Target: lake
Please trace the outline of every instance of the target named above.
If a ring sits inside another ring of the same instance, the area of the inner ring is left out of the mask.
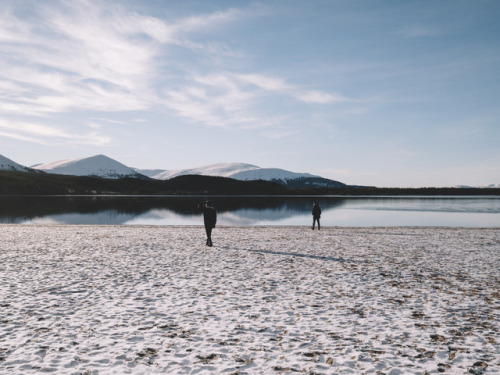
[[[142,225],[202,225],[202,216],[196,206],[208,198],[213,202],[218,212],[218,225],[241,226],[259,226],[263,225],[294,226],[312,225],[311,211],[314,200],[322,207],[321,226],[443,226],[466,227],[500,227],[500,196],[490,197],[450,197],[446,196],[420,197],[388,197],[290,196],[214,196],[210,197],[194,196],[21,196],[12,197],[0,197],[0,223],[35,224]]]

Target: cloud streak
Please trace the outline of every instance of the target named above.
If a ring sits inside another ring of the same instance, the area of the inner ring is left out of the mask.
[[[102,146],[110,143],[111,139],[94,130],[89,133],[84,134],[76,133],[72,133],[55,126],[49,126],[38,123],[26,122],[11,122],[0,120],[0,135],[9,138],[19,140],[50,146],[54,146],[60,144],[66,144],[70,143],[75,144],[93,145]]]
[[[154,17],[137,14],[118,5],[81,0],[57,2],[57,6],[37,3],[31,17],[23,18],[8,10],[0,13],[0,40],[3,55],[0,72],[0,80],[7,86],[20,88],[24,94],[10,99],[10,111],[20,110],[32,113],[60,112],[75,109],[106,111],[144,110],[158,102],[155,85],[161,72],[160,60],[165,54],[165,46],[175,45],[190,49],[202,48],[186,38],[188,34],[210,27],[217,23],[229,21],[238,15],[237,11],[218,12],[204,16],[189,17],[171,24]],[[56,100],[56,96],[62,96],[65,100]]]
[[[201,74],[191,70],[175,76],[182,83],[175,89],[161,89],[172,85],[163,76],[160,65],[181,64],[169,60],[168,47],[175,46],[205,54],[238,55],[227,47],[217,48],[213,42],[198,43],[188,36],[238,19],[243,13],[236,9],[189,17],[169,23],[160,19],[132,12],[119,5],[81,0],[59,2],[49,5],[38,3],[29,17],[24,18],[15,14],[15,9],[0,13],[0,40],[3,58],[0,64],[0,96],[5,100],[0,109],[1,113],[41,116],[78,110],[111,112],[124,111],[144,111],[159,105],[164,105],[178,115],[208,126],[227,126],[272,123],[279,116],[271,111],[259,113],[254,104],[261,98],[273,95],[296,99],[304,103],[331,104],[339,101],[339,97],[319,91],[302,91],[281,78],[255,73],[215,73]]]
[[[334,103],[339,103],[347,101],[348,99],[342,96],[319,91],[305,91],[307,92],[297,94],[297,98],[305,103],[327,104]]]
[[[333,104],[348,101],[344,97],[320,91],[308,91],[288,83],[282,78],[257,73],[239,74],[228,72],[219,72],[219,73],[202,76],[196,74],[186,85],[175,90],[167,91],[165,105],[175,111],[181,116],[195,122],[211,126],[226,127],[261,128],[280,124],[283,119],[283,110],[262,103],[266,101],[273,102],[277,100],[307,104]]]
[[[15,18],[16,22],[12,21],[12,14],[2,13],[0,21],[0,31],[3,53],[0,80],[22,88],[23,94],[16,97],[10,97],[10,109],[28,111],[33,114],[68,111],[72,109],[86,109],[103,111],[141,110],[146,109],[151,98],[150,81],[154,76],[154,60],[159,54],[158,44],[169,39],[168,27],[155,19],[125,12],[119,7],[101,8],[91,1],[60,2],[60,7],[39,6],[31,19]]]

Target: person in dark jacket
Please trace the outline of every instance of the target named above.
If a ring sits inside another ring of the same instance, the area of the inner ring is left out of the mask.
[[[318,205],[316,201],[314,201],[313,204],[312,214],[313,216],[313,222],[312,229],[313,231],[315,227],[315,223],[317,222],[318,228],[319,231],[320,229],[320,223],[321,209],[319,205]]]
[[[207,237],[206,246],[213,246],[211,237],[212,229],[216,227],[217,216],[216,211],[210,201],[206,201],[205,203],[199,205],[199,208],[202,210],[204,219],[204,224],[206,232]]]

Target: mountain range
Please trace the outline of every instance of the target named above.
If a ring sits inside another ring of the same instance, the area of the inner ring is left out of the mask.
[[[107,180],[114,180],[124,178],[131,178],[139,180],[159,181],[169,181],[184,176],[200,176],[223,177],[241,181],[253,181],[262,180],[276,183],[287,188],[298,189],[337,188],[361,188],[307,173],[298,173],[276,168],[262,168],[255,165],[242,163],[219,163],[196,168],[175,170],[153,169],[140,169],[127,166],[104,155],[97,155],[85,158],[61,160],[42,164],[38,164],[28,167],[20,164],[0,154],[0,171],[15,172],[30,172],[40,174],[47,174],[103,178]],[[460,185],[454,187],[461,190],[474,189],[499,189],[500,184],[492,184],[487,186],[475,187]],[[191,179],[191,181],[201,181]]]
[[[284,186],[297,188],[306,187],[342,187],[347,185],[343,183],[307,173],[298,173],[276,168],[262,168],[251,164],[239,163],[219,163],[196,168],[176,170],[148,169],[140,169],[129,167],[104,155],[97,155],[90,157],[77,159],[63,160],[47,163],[34,165],[30,168],[49,173],[79,176],[90,176],[106,178],[150,178],[158,180],[168,180],[179,176],[190,175],[225,177],[243,181],[263,180],[275,182]]]

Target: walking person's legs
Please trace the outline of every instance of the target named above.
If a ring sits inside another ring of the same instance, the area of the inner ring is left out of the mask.
[[[212,228],[207,226],[205,227],[207,238],[207,240],[206,245],[208,246],[212,246],[212,242],[211,237]]]
[[[207,241],[206,245],[208,246],[211,246],[212,244],[212,228],[205,226],[205,231],[207,234]]]

